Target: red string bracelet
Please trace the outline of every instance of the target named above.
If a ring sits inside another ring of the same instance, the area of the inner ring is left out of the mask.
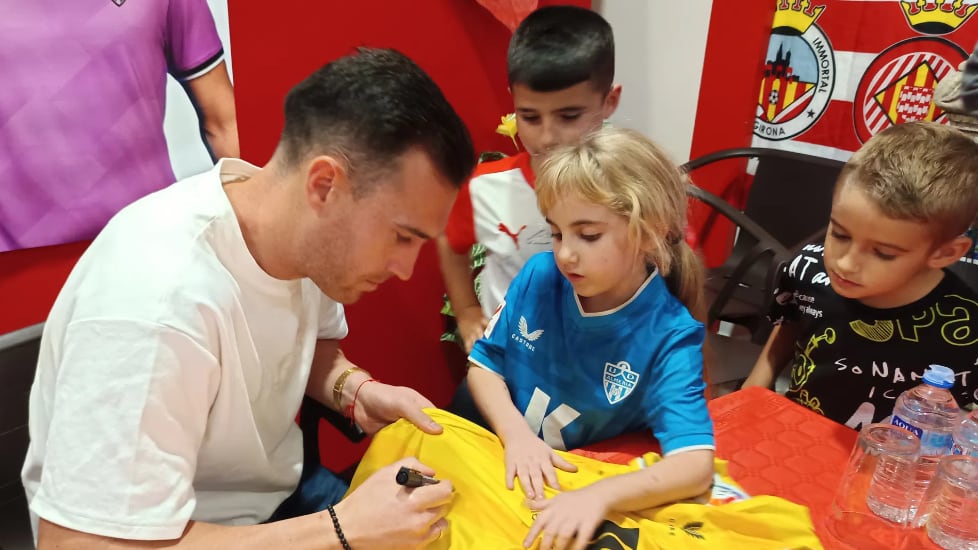
[[[358,385],[356,390],[354,394],[354,397],[349,407],[349,415],[351,422],[351,426],[356,425],[355,416],[355,407],[357,399],[361,389],[366,383],[373,382],[377,382],[377,380],[373,378],[369,378],[364,380]]]

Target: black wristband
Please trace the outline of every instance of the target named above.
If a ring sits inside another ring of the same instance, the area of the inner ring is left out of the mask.
[[[328,511],[334,527],[335,532],[344,550],[352,550],[351,546],[349,545],[341,528],[338,518],[332,505],[327,505],[326,509]]]

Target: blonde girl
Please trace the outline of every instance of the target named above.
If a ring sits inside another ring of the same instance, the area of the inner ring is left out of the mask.
[[[684,179],[667,155],[646,137],[632,130],[605,128],[572,146],[550,153],[536,182],[538,203],[553,231],[554,250],[533,256],[513,281],[482,338],[473,347],[467,380],[478,409],[506,446],[506,485],[512,489],[516,478],[538,515],[524,543],[528,547],[540,536],[541,548],[584,548],[607,513],[644,509],[704,493],[712,481],[714,438],[704,396],[703,355],[704,326],[696,317],[703,311],[703,268],[684,240],[687,204]],[[554,450],[576,448],[625,433],[650,429],[661,444],[664,459],[645,469],[601,480],[586,487],[544,500],[544,485],[559,489],[555,469],[574,471]]]

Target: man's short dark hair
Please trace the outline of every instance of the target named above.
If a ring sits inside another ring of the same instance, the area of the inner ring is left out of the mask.
[[[427,153],[438,170],[457,187],[468,178],[475,164],[475,153],[467,128],[432,79],[408,57],[395,50],[360,48],[356,53],[334,60],[316,71],[294,87],[285,98],[285,123],[279,147],[286,166],[294,167],[310,155],[331,154],[345,158],[356,194],[363,196],[379,177],[396,169],[402,154],[415,146]]]
[[[522,84],[535,91],[544,92],[558,91],[586,81],[591,81],[596,89],[604,93],[610,90],[614,77],[614,39],[611,27],[603,17],[594,11],[573,6],[549,6],[538,9],[527,16],[515,31],[509,45],[507,60],[509,85]]]

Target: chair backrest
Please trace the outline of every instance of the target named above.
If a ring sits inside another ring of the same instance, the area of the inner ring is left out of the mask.
[[[796,247],[828,223],[834,187],[844,162],[802,154],[758,149],[765,152],[756,156],[758,162],[752,185],[743,212],[789,249]]]
[[[27,423],[29,390],[32,384],[38,356],[42,326],[40,324],[0,336],[0,505],[23,497],[20,473],[28,445],[28,436]]]

